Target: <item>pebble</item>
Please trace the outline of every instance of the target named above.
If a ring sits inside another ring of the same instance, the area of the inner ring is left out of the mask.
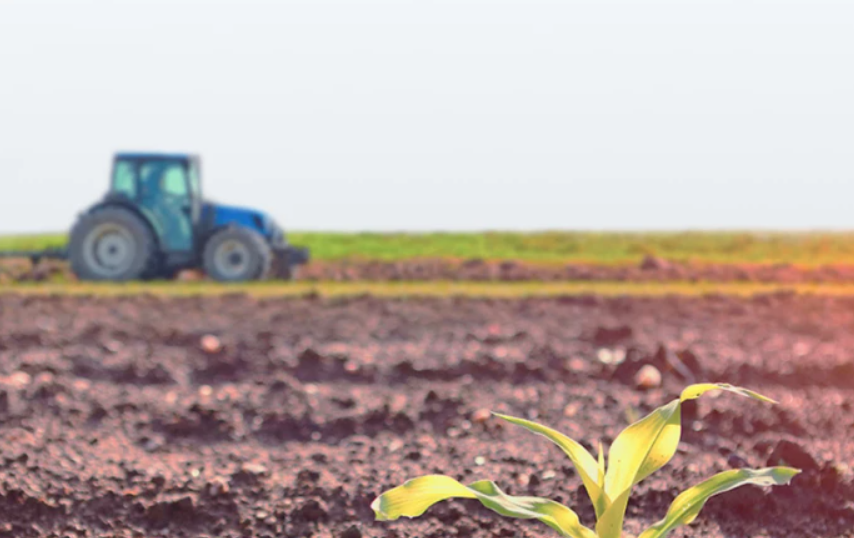
[[[16,371],[9,376],[2,379],[2,383],[8,385],[13,388],[22,388],[27,386],[31,383],[32,379],[28,373],[21,371]]]
[[[220,352],[223,347],[221,342],[219,338],[213,335],[208,334],[201,337],[200,342],[200,346],[202,350],[206,353],[211,354],[215,354]]]
[[[247,463],[242,466],[241,469],[242,472],[255,476],[261,476],[266,475],[269,471],[264,465],[258,464]]]
[[[490,410],[483,408],[474,412],[471,418],[471,421],[476,424],[481,424],[487,422],[491,416]]]
[[[208,484],[208,493],[211,497],[215,497],[220,495],[224,495],[230,491],[230,486],[228,480],[221,476],[217,476],[211,480]]]
[[[486,463],[486,459],[482,456],[477,456],[474,461],[477,466],[482,466]]]
[[[635,383],[636,387],[643,390],[647,390],[660,387],[662,382],[662,376],[659,370],[655,367],[651,365],[645,365],[639,370],[635,376]]]
[[[626,357],[626,352],[622,349],[611,349],[603,348],[598,350],[597,355],[598,360],[604,364],[609,365],[617,365],[623,362]]]
[[[571,403],[566,405],[563,412],[564,416],[569,418],[573,417],[577,414],[580,409],[580,405],[577,403]]]

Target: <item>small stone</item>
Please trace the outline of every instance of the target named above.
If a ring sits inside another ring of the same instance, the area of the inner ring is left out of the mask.
[[[597,357],[600,362],[607,365],[619,365],[626,359],[626,351],[620,348],[614,349],[603,348],[598,350]]]
[[[481,424],[487,422],[491,416],[490,410],[481,408],[474,412],[471,418],[471,421],[476,424]]]
[[[220,352],[223,347],[221,342],[219,338],[213,335],[208,334],[203,336],[200,340],[200,346],[203,351],[208,354],[215,354]]]
[[[393,453],[399,451],[404,446],[404,442],[402,440],[398,439],[394,439],[389,443],[388,448],[389,452]]]
[[[643,390],[647,390],[660,387],[662,382],[662,375],[658,369],[651,365],[645,365],[639,370],[635,376],[635,383],[636,387]]]
[[[477,466],[482,466],[486,463],[486,459],[482,456],[477,456],[474,461]]]
[[[571,403],[566,405],[563,412],[564,416],[569,418],[573,417],[577,414],[580,409],[580,405],[577,403]]]
[[[554,479],[556,476],[556,472],[552,470],[548,470],[542,473],[543,480],[547,480],[546,481]]]
[[[268,469],[264,465],[258,464],[247,463],[241,467],[241,471],[245,473],[256,477],[261,476],[268,474]]]
[[[211,497],[215,497],[221,495],[227,494],[229,492],[230,488],[229,482],[223,477],[217,476],[210,481],[207,486],[208,493]]]
[[[21,388],[25,387],[30,384],[32,380],[31,376],[27,373],[22,371],[16,371],[9,376],[3,379],[4,384],[6,384],[13,388]]]
[[[263,520],[269,517],[269,513],[263,510],[259,510],[255,512],[255,517],[260,520]]]

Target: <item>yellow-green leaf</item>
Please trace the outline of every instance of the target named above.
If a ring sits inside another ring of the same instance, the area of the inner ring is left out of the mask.
[[[419,517],[432,505],[451,498],[462,498],[477,499],[486,507],[504,516],[526,519],[538,519],[566,538],[597,538],[594,532],[581,524],[577,515],[564,505],[548,499],[533,497],[516,497],[507,495],[491,481],[476,482],[467,487],[450,477],[438,475],[431,475],[417,478],[384,493],[375,499],[371,506],[375,513],[376,519],[381,521],[398,519],[400,517]]]
[[[600,538],[619,538],[621,531],[627,503],[633,486],[668,463],[675,453],[681,437],[681,402],[697,398],[712,390],[725,390],[746,396],[766,401],[770,400],[752,391],[726,384],[706,384],[690,385],[682,393],[680,398],[658,408],[620,433],[609,450],[605,486],[605,495],[610,501],[610,506],[599,518],[597,528]]]
[[[785,485],[800,471],[796,469],[787,467],[773,467],[757,470],[747,469],[733,470],[722,472],[680,494],[672,503],[664,519],[660,521],[642,533],[638,538],[664,538],[676,527],[689,524],[695,519],[708,499],[713,496],[747,484],[752,484],[762,486]]]
[[[544,436],[562,449],[575,466],[594,507],[597,518],[604,512],[609,503],[608,499],[600,485],[599,478],[600,468],[595,458],[582,446],[577,442],[557,431],[532,421],[510,416],[494,414],[502,419],[525,428],[534,433]]]
[[[596,526],[596,531],[598,538],[620,538],[622,535],[624,517],[628,502],[632,490],[630,488],[625,490],[622,494],[612,500],[607,510],[598,519]]]
[[[753,391],[744,388],[722,383],[713,384],[709,383],[691,385],[684,389],[680,397],[680,401],[685,401],[695,399],[712,390],[724,390],[762,401],[770,403],[776,404],[777,402],[765,396]]]

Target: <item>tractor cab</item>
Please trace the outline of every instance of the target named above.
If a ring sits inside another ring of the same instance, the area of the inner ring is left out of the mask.
[[[308,262],[308,250],[289,246],[283,232],[270,217],[256,210],[209,203],[202,199],[200,160],[196,156],[180,154],[119,153],[114,158],[109,190],[105,198],[81,216],[71,233],[68,255],[75,274],[85,280],[128,280],[172,277],[181,269],[200,268],[216,280],[243,281],[265,278],[274,273],[288,280],[294,276],[296,266]]]
[[[196,156],[182,155],[118,154],[114,159],[110,189],[107,200],[124,200],[140,211],[155,228],[164,252],[175,254],[181,252],[189,254],[194,248],[194,233],[198,233],[203,203],[200,178],[200,161]]]

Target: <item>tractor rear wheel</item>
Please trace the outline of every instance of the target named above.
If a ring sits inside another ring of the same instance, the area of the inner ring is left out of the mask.
[[[238,282],[265,279],[269,274],[273,258],[272,251],[266,240],[258,233],[250,229],[237,227],[231,227],[216,232],[206,243],[203,255],[203,263],[204,269],[208,276],[218,281],[231,282]]]
[[[119,207],[105,207],[82,215],[71,232],[69,243],[69,258],[72,271],[81,280],[104,281],[126,281],[140,279],[151,270],[157,260],[157,248],[154,235],[145,221],[130,210]]]

